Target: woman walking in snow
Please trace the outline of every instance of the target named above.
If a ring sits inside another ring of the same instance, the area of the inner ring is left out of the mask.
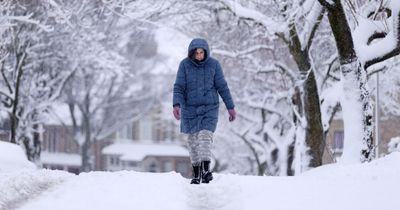
[[[229,121],[235,120],[236,114],[233,101],[226,81],[225,81],[222,69],[218,61],[210,56],[210,52],[208,44],[205,39],[197,39],[192,40],[188,48],[188,57],[182,60],[179,67],[174,86],[173,95],[173,112],[174,116],[177,120],[181,120],[181,132],[189,135],[188,138],[189,151],[193,170],[193,177],[191,184],[209,183],[213,178],[210,170],[211,154],[211,147],[213,140],[213,134],[216,129],[218,119],[219,101],[218,93],[222,98],[224,103],[229,113]]]

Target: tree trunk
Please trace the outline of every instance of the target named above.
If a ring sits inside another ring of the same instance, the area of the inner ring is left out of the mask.
[[[81,149],[81,153],[82,163],[80,171],[83,172],[87,172],[91,170],[90,159],[89,152],[89,148],[90,144],[86,142],[86,139],[85,142],[82,146]]]
[[[90,121],[88,117],[89,116],[84,116],[83,123],[84,127],[83,132],[85,133],[84,142],[81,148],[81,156],[82,160],[81,171],[83,172],[87,172],[91,170],[91,166],[90,159],[89,151],[91,144],[91,138]]]
[[[302,49],[299,36],[293,23],[290,27],[290,34],[291,40],[289,46],[289,50],[295,61],[300,71],[300,83],[295,92],[296,96],[294,98],[294,103],[297,107],[301,115],[303,113],[307,123],[305,131],[305,142],[309,149],[308,153],[311,158],[309,164],[308,162],[309,167],[317,167],[322,165],[323,146],[323,131],[321,115],[320,102],[318,90],[316,81],[313,70],[311,67],[308,49]],[[298,127],[300,123],[296,123]]]
[[[17,143],[16,136],[17,136],[18,122],[17,114],[19,103],[19,96],[20,98],[19,91],[21,83],[21,79],[23,74],[23,70],[22,69],[26,54],[24,53],[21,55],[17,55],[16,62],[16,74],[15,88],[14,97],[12,105],[12,110],[10,114],[9,113],[10,119],[10,142],[13,143]]]
[[[341,103],[343,110],[344,125],[345,125],[344,134],[345,132],[344,147],[342,160],[354,162],[355,161],[370,161],[374,156],[374,150],[372,134],[373,125],[372,124],[372,108],[369,93],[367,87],[367,80],[366,71],[360,63],[354,49],[354,45],[350,28],[347,20],[346,15],[340,0],[335,0],[334,6],[328,7],[328,17],[336,43],[339,55],[342,76],[343,92],[343,96]]]
[[[315,78],[313,70],[312,72],[311,70],[305,82],[304,93],[303,98],[304,96],[304,103],[305,117],[307,122],[307,126],[305,134],[306,145],[310,147],[310,153],[309,153],[311,157],[309,165],[311,167],[317,167],[322,165],[323,145],[323,129],[322,124],[320,102],[319,95]]]
[[[33,127],[35,131],[33,134],[33,144],[34,150],[32,156],[33,162],[36,162],[34,163],[39,164],[40,157],[41,153],[41,144],[40,133],[38,133],[42,131],[36,132],[39,130],[39,126],[38,124],[34,124]]]

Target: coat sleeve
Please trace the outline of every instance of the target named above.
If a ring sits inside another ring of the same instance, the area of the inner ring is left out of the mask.
[[[222,97],[224,103],[227,109],[232,109],[234,108],[234,104],[232,98],[228,85],[224,77],[224,75],[220,64],[217,60],[217,64],[214,78],[214,82],[216,89],[221,97]]]
[[[173,92],[173,106],[177,105],[182,106],[182,105],[184,102],[184,97],[186,85],[186,79],[184,66],[182,61],[179,66],[176,78],[174,85]]]

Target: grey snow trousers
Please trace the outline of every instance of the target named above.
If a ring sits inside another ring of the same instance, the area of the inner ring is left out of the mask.
[[[200,165],[202,161],[211,161],[211,150],[213,139],[213,132],[212,132],[208,130],[202,130],[193,134],[189,134],[188,138],[188,142],[189,152],[191,160],[192,165],[196,166]]]

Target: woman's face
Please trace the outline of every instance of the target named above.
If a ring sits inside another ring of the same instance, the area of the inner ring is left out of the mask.
[[[199,61],[203,60],[204,58],[204,50],[201,48],[197,48],[195,52],[195,59]]]

